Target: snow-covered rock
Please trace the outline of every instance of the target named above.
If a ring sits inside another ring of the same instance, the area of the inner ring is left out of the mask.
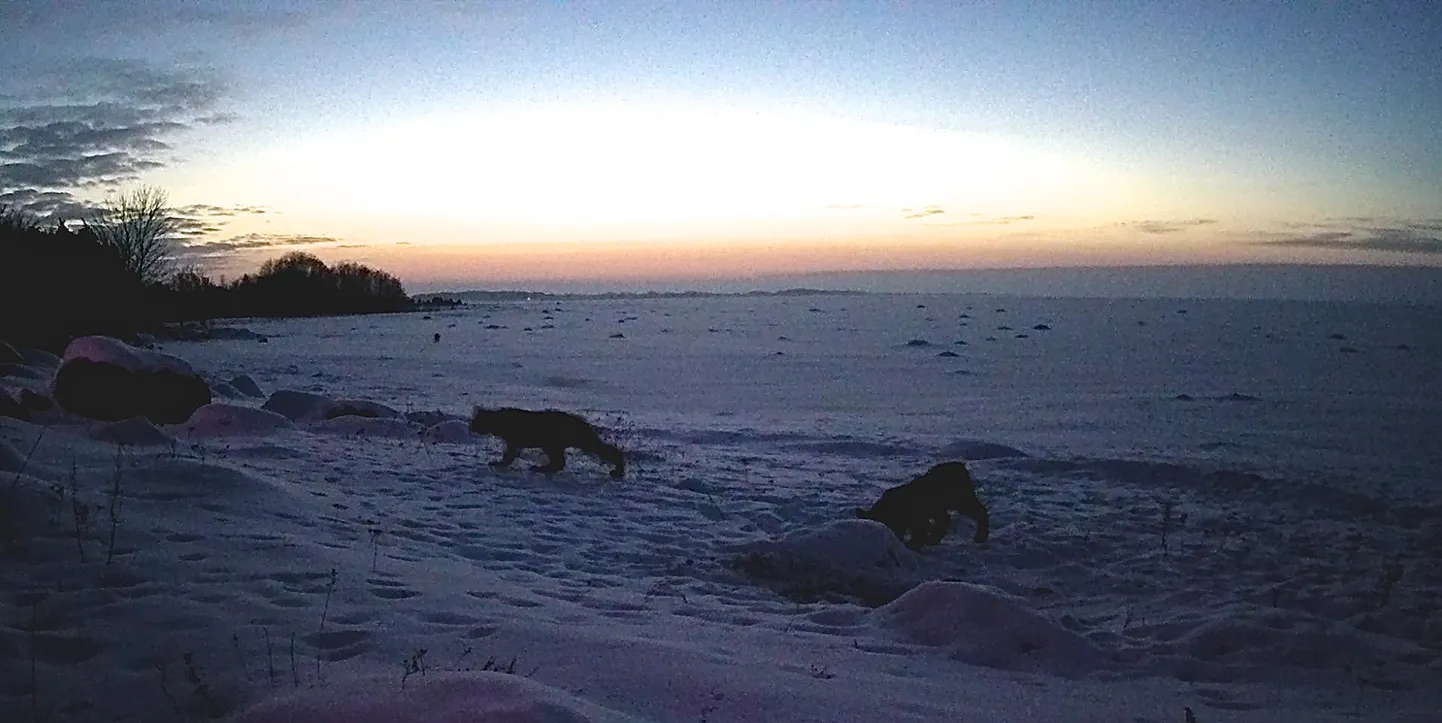
[[[96,424],[86,431],[86,435],[92,439],[124,446],[165,446],[173,444],[175,440],[143,416],[118,421]]]
[[[1090,641],[1062,627],[1035,610],[1024,600],[991,587],[963,582],[927,581],[869,614],[878,626],[892,631],[907,642],[946,649],[953,659],[972,665],[1072,677],[1085,675],[1106,665],[1106,658]]]
[[[318,394],[294,390],[278,390],[273,392],[261,408],[279,414],[293,422],[303,423],[326,419],[326,411],[335,403],[331,398]]]
[[[283,415],[297,424],[307,424],[345,417],[354,417],[405,421],[405,417],[402,413],[385,405],[367,400],[349,399],[337,400],[318,394],[294,390],[278,390],[269,397],[262,408]]]
[[[227,382],[230,386],[245,396],[256,398],[261,398],[266,396],[253,378],[247,375],[242,374],[234,377]]]
[[[855,598],[876,606],[890,601],[915,584],[908,573],[915,568],[916,555],[905,547],[887,527],[871,520],[845,519],[833,522],[825,527],[796,530],[778,540],[749,543],[740,547],[732,565],[790,598],[807,601]]]
[[[67,411],[94,419],[113,421],[143,416],[157,423],[176,423],[186,420],[195,409],[211,401],[211,392],[208,385],[183,359],[167,354],[136,348],[110,337],[91,336],[74,340],[68,347],[53,382],[54,400]]]
[[[422,431],[420,436],[424,441],[432,443],[447,443],[456,444],[474,441],[477,437],[471,433],[467,422],[459,420],[449,420],[431,426]]]
[[[183,426],[185,436],[192,438],[206,438],[236,436],[262,436],[295,428],[292,422],[284,416],[274,412],[247,406],[219,403],[211,403],[198,409]]]
[[[152,373],[166,371],[181,375],[194,376],[195,372],[186,361],[176,356],[160,352],[138,348],[114,338],[102,336],[89,336],[75,339],[66,348],[62,362],[84,359],[95,363],[112,365],[133,373]]]
[[[329,419],[344,416],[355,416],[371,418],[398,419],[403,419],[404,415],[399,411],[382,404],[373,401],[354,399],[335,400],[329,408],[325,410],[325,417]]]

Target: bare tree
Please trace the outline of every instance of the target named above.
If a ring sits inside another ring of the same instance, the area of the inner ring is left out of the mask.
[[[85,221],[85,226],[92,230],[100,241],[114,250],[121,258],[129,272],[144,284],[162,283],[168,280],[175,267],[174,243],[178,224],[168,204],[168,195],[164,190],[153,186],[142,186],[105,201],[95,216]]]

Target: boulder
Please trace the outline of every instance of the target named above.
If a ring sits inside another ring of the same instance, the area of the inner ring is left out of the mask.
[[[278,390],[273,392],[261,408],[281,415],[293,422],[300,423],[322,420],[326,418],[325,412],[334,404],[334,400],[322,395],[296,390]]]
[[[384,405],[372,401],[351,399],[337,400],[318,394],[294,390],[278,390],[270,395],[261,408],[279,414],[298,424],[306,424],[350,416],[375,419],[404,420],[404,414]]]
[[[242,374],[233,378],[228,382],[230,386],[242,394],[249,397],[258,398],[264,397],[265,395],[255,380],[249,376]]]
[[[885,525],[871,520],[841,519],[819,528],[805,528],[793,531],[780,539],[755,541],[739,545],[729,563],[733,568],[786,597],[801,602],[858,600],[868,606],[884,605],[917,584],[912,575],[918,559],[915,553],[907,549]]]
[[[382,404],[367,400],[345,399],[334,401],[330,408],[325,410],[325,419],[332,419],[345,416],[386,419],[403,419],[404,415],[399,411]]]
[[[107,421],[144,417],[157,424],[171,424],[183,422],[198,408],[211,401],[211,391],[207,383],[182,360],[171,355],[139,349],[109,337],[84,337],[71,342],[53,380],[54,400],[64,410],[85,417]]]
[[[186,423],[184,433],[187,438],[208,438],[242,436],[263,436],[294,429],[292,422],[279,413],[247,406],[218,403],[211,403],[197,410]]]

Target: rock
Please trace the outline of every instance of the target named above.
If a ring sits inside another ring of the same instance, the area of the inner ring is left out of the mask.
[[[135,446],[148,447],[173,445],[175,440],[148,420],[138,417],[118,421],[102,423],[91,428],[85,433],[91,439],[123,446]]]
[[[420,433],[421,440],[431,443],[448,443],[452,444],[473,442],[478,438],[470,432],[468,422],[454,419],[440,422],[429,427]]]
[[[365,400],[336,400],[324,413],[326,419],[332,419],[345,416],[354,416],[368,418],[393,419],[403,419],[404,415],[399,411],[376,402]]]
[[[188,438],[207,438],[241,436],[262,436],[293,429],[294,425],[285,417],[275,412],[244,406],[219,403],[212,403],[198,409],[186,423],[185,433]]]
[[[228,381],[229,385],[242,394],[251,397],[260,398],[265,396],[257,383],[250,376],[241,374]]]
[[[860,600],[864,605],[875,606],[889,602],[916,584],[912,576],[918,557],[904,546],[885,525],[871,520],[842,519],[821,527],[796,530],[779,539],[745,543],[737,547],[729,565],[756,581],[791,599],[806,602]]]
[[[106,421],[116,421],[143,416],[156,424],[172,424],[185,421],[199,407],[210,402],[212,397],[210,387],[184,360],[170,355],[136,348],[112,338],[91,336],[73,340],[68,348],[53,381],[54,401],[65,410],[84,417]]]
[[[342,417],[357,417],[375,419],[404,419],[404,414],[384,405],[366,400],[334,400],[319,394],[293,390],[278,390],[261,406],[264,410],[277,413],[298,424],[326,421]]]
[[[921,339],[912,339],[906,342],[906,346],[911,347],[922,347],[927,346],[931,343],[925,339]]]
[[[213,396],[235,399],[245,397],[240,392],[226,382],[211,383],[211,388]]]
[[[335,402],[329,398],[318,394],[294,390],[278,390],[271,395],[261,408],[281,415],[293,422],[308,422],[326,419],[325,411]]]

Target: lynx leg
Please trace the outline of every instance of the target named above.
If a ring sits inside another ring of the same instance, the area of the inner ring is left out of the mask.
[[[935,545],[940,543],[949,532],[952,526],[952,521],[949,514],[944,510],[931,518],[927,536],[923,544],[928,545]]]
[[[989,536],[989,514],[987,508],[980,500],[973,497],[969,502],[956,510],[959,514],[973,519],[976,524],[976,532],[974,538],[975,543],[985,543]]]
[[[491,463],[492,467],[508,467],[519,455],[519,448],[507,441],[502,458]]]
[[[594,447],[588,450],[598,456],[599,458],[613,466],[610,476],[615,479],[619,479],[623,477],[625,468],[623,455],[617,447],[603,442],[598,442]]]
[[[549,474],[563,470],[566,462],[565,455],[565,448],[548,447],[543,449],[547,457],[548,461],[546,465],[537,465],[530,468],[535,471]]]

